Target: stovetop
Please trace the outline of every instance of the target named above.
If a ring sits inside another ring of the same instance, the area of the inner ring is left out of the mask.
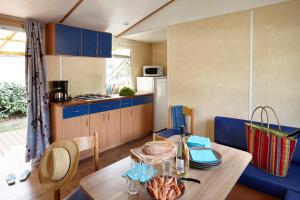
[[[111,98],[111,96],[104,95],[98,94],[88,94],[84,95],[79,95],[73,98],[76,99],[77,99],[89,101],[101,100]]]

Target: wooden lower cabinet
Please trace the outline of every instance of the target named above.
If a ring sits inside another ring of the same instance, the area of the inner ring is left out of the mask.
[[[146,104],[134,106],[127,108],[122,108],[121,111],[121,141],[124,142],[130,141],[130,140],[138,138],[152,132],[153,128],[153,105],[151,102],[150,104]]]
[[[106,122],[106,114],[105,112],[101,112],[99,113],[91,114],[90,117],[90,133],[91,135],[95,133],[96,132],[98,132],[99,136],[98,139],[99,139],[98,143],[99,145],[99,149],[100,151],[106,148],[107,146],[106,137],[107,133]]]
[[[126,142],[130,141],[133,137],[132,132],[132,113],[132,107],[128,107],[126,108],[122,108],[121,111],[121,142]]]
[[[62,128],[62,138],[60,139],[73,139],[79,137],[89,136],[89,130],[90,124],[89,115],[84,115],[82,116],[65,119],[63,119]],[[80,159],[83,159],[88,157],[92,155],[92,152],[89,150],[87,150],[80,153]]]
[[[137,138],[142,136],[144,124],[143,126],[143,107],[145,106],[141,105],[137,105],[139,106],[133,106],[132,109],[132,125],[133,123],[132,134],[133,138]]]
[[[89,136],[89,115],[84,115],[82,116],[65,119],[63,119],[62,128],[62,138],[65,139],[73,139],[77,137],[88,136]]]
[[[120,124],[120,109],[116,109],[118,110],[114,110],[105,112],[101,112],[93,114],[90,115],[90,134],[95,134],[93,133],[98,132],[99,136],[99,151],[103,151],[109,148],[117,145],[121,143]]]
[[[153,129],[153,103],[146,103],[133,106],[133,102],[129,107],[124,107],[120,106],[117,110],[115,107],[117,105],[115,101],[113,105],[111,103],[112,109],[104,111],[98,110],[96,111],[91,109],[99,109],[99,107],[93,107],[85,105],[68,106],[64,107],[51,104],[51,130],[52,134],[51,141],[63,139],[73,139],[77,137],[91,136],[97,131],[99,135],[99,151],[101,152],[138,138],[150,133]],[[92,151],[82,153],[81,158],[85,158],[91,155]],[[124,106],[131,101],[130,100],[125,102]],[[107,104],[105,104],[102,109],[106,108]]]
[[[120,125],[121,125],[120,112],[121,112],[120,109],[116,109],[118,110],[114,110],[106,112],[107,116],[107,120],[108,119],[106,124],[107,126],[107,144],[109,147],[119,145],[121,142]]]
[[[144,106],[143,113],[144,113],[143,116],[144,116],[143,118],[144,122],[143,120],[144,127],[143,132],[147,134],[147,133],[152,132],[153,132],[154,122],[154,121],[153,104],[151,103],[147,104],[142,105]]]

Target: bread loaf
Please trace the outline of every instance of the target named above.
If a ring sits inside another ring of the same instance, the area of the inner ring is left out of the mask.
[[[149,142],[145,144],[142,148],[142,152],[146,155],[149,155],[156,156],[172,152],[174,147],[173,143],[162,141],[157,141],[153,142]]]

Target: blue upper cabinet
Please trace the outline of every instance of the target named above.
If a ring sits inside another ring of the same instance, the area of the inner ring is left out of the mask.
[[[102,32],[98,32],[98,49],[99,57],[102,57],[111,58],[112,54],[112,34],[110,33]]]
[[[56,24],[55,29],[55,54],[66,55],[80,56],[81,54],[81,29],[79,28],[64,25],[58,24]]]
[[[98,35],[96,31],[89,30],[85,29],[82,29],[82,56],[84,56],[97,57],[98,55],[97,43],[98,39],[97,40]]]
[[[46,25],[46,55],[67,55],[78,56],[101,57],[111,57],[112,43],[112,33],[98,32],[90,30],[58,24],[51,23]]]

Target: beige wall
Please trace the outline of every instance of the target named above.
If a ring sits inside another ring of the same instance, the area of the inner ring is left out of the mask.
[[[159,65],[163,66],[164,74],[166,77],[167,75],[167,42],[159,42],[155,43],[152,43],[152,64],[155,65]]]
[[[69,95],[76,96],[80,94],[95,93],[105,93],[104,87],[105,75],[105,59],[101,58],[83,57],[61,56],[46,56],[45,62],[46,62],[47,75],[48,81],[57,80],[69,80]],[[152,49],[151,44],[144,43],[138,42],[133,42],[127,41],[126,45],[123,44],[123,46],[131,49],[131,58],[132,74],[133,86],[136,87],[136,77],[142,75],[142,66],[151,64],[152,60]]]
[[[253,81],[253,108],[259,104],[270,105],[276,110],[281,123],[300,127],[300,0],[296,0],[280,4],[256,9],[254,15],[254,36]]]
[[[152,62],[151,58],[152,56],[152,49],[151,44],[147,43],[136,42],[131,45],[130,44],[131,52],[131,60],[133,85],[135,89],[136,87],[136,77],[144,75],[143,74],[143,66],[146,65],[150,65]]]
[[[248,66],[249,54],[248,41],[249,37],[247,33],[249,32],[248,22],[249,14],[246,12],[228,15],[172,26],[168,30],[168,100],[171,105],[182,104],[195,108],[195,132],[204,135],[210,135],[213,131],[213,119],[215,115],[220,115],[247,118],[248,86]]]
[[[239,118],[247,118],[249,102],[249,65],[250,11],[237,13],[171,26],[168,29],[168,100],[170,104],[183,104],[195,108],[196,114],[196,133],[213,136],[213,118],[218,115]],[[253,76],[253,91],[250,96],[253,103],[253,107],[260,104],[273,106],[278,112],[279,117],[284,124],[300,126],[300,59],[300,11],[300,1],[293,1],[261,8],[254,9]]]
[[[104,80],[103,73],[104,59],[98,58],[81,57],[61,56],[46,56],[46,61],[47,75],[48,81],[57,80],[69,80],[69,95],[74,96],[82,94],[93,93],[98,93],[103,91],[103,78]]]

